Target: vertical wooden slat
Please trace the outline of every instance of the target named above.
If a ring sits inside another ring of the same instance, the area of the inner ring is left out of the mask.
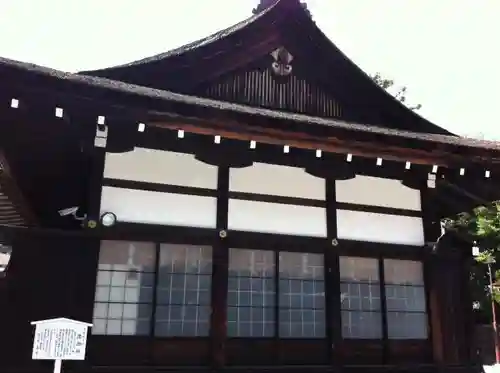
[[[337,101],[319,87],[311,84],[302,78],[294,71],[287,77],[278,77],[271,71],[270,62],[266,60],[257,66],[269,66],[265,69],[239,70],[226,75],[218,80],[204,86],[200,93],[207,96],[226,101],[235,102],[257,106],[262,106],[274,109],[299,112],[317,116],[330,117],[336,117],[340,115]]]

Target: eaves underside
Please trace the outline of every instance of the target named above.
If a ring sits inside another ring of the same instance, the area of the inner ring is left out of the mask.
[[[180,94],[164,90],[155,89],[97,77],[67,73],[31,64],[0,58],[0,79],[5,82],[4,89],[14,86],[16,90],[34,91],[49,95],[57,95],[61,101],[68,101],[81,99],[93,101],[100,107],[106,106],[101,97],[109,98],[109,108],[114,110],[118,107],[141,115],[146,119],[150,117],[156,117],[160,113],[182,117],[187,108],[200,108],[208,110],[216,116],[225,117],[230,114],[249,119],[264,118],[271,126],[275,123],[294,123],[316,133],[333,130],[347,131],[352,133],[376,135],[411,141],[416,141],[431,145],[444,145],[458,148],[482,150],[490,152],[492,157],[498,157],[500,152],[500,144],[492,141],[476,140],[452,136],[397,130],[375,126],[349,122],[331,118],[325,118],[261,108]],[[179,111],[178,105],[182,106],[184,110]],[[290,130],[295,127],[290,125]]]

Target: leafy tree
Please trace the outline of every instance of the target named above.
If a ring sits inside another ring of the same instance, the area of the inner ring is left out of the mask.
[[[420,109],[422,105],[418,104],[413,106],[408,105],[407,100],[406,102],[407,87],[403,86],[397,87],[392,79],[387,79],[381,76],[381,74],[377,72],[376,74],[371,76],[374,82],[389,92],[398,100],[402,103],[406,105],[409,109],[415,111]],[[394,93],[390,92],[395,89],[396,89]]]
[[[446,229],[452,230],[457,234],[473,243],[479,249],[479,253],[475,258],[475,263],[472,268],[470,276],[470,284],[478,321],[486,323],[491,320],[491,301],[490,294],[492,294],[496,302],[500,304],[500,292],[498,288],[489,289],[489,268],[491,268],[493,279],[500,278],[500,270],[498,270],[498,264],[500,264],[500,202],[493,202],[476,208],[470,213],[465,213],[459,214],[455,219],[448,219],[444,221]]]

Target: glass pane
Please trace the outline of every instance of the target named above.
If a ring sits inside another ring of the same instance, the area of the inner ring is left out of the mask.
[[[340,273],[341,281],[352,282],[367,282],[371,283],[379,281],[379,270],[378,259],[372,258],[350,257],[340,257]]]
[[[294,310],[290,309],[288,310],[280,310],[280,316],[279,327],[280,337],[285,338],[325,338],[325,315],[324,311],[312,310]]]
[[[390,339],[426,339],[428,335],[427,325],[427,314],[422,313],[389,312],[387,320],[388,322],[388,335]]]
[[[275,303],[274,266],[274,252],[242,249],[230,249],[229,256],[228,301],[228,336],[239,337],[266,337],[274,335],[274,311],[273,307]]]
[[[349,311],[342,311],[341,317],[342,319],[342,334],[343,338],[360,339],[382,339],[382,328],[381,313],[377,312]]]
[[[380,288],[378,284],[375,285],[363,283],[341,283],[341,308],[345,310],[363,310],[368,311],[370,310],[377,311],[381,309],[380,296]]]
[[[210,307],[190,306],[162,306],[157,308],[156,314],[155,335],[160,336],[193,336],[208,336],[209,330]]]
[[[137,269],[139,271],[154,271],[155,257],[155,244],[146,242],[111,241],[107,241],[103,240],[101,244],[99,260],[99,269],[127,270],[131,268]]]
[[[324,279],[324,268],[323,255],[319,254],[284,252],[279,252],[279,268],[280,278],[301,279]]]
[[[386,298],[388,311],[399,311],[422,312],[426,312],[426,296],[424,287],[420,286],[416,286],[386,285]]]
[[[385,283],[388,284],[411,285],[424,285],[423,272],[423,267],[422,262],[406,260],[384,259],[384,267]]]
[[[274,252],[270,251],[241,249],[230,249],[229,254],[229,276],[244,276],[267,277],[274,277]]]
[[[161,244],[160,249],[160,271],[167,273],[181,273],[204,274],[212,274],[212,248],[208,246],[174,245],[175,244]]]
[[[106,321],[107,320],[94,318],[93,321],[93,325],[91,329],[93,335],[104,335],[106,332]]]

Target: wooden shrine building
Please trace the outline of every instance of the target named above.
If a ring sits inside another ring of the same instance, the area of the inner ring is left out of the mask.
[[[498,143],[461,138],[418,116],[376,85],[322,33],[299,0],[263,1],[251,18],[227,29],[173,51],[117,67],[72,74],[17,61],[0,58],[0,239],[13,253],[0,281],[0,372],[51,372],[51,362],[31,361],[32,321],[63,316],[93,323],[85,362],[64,362],[63,369],[76,372],[229,371],[446,371],[470,371],[477,367],[472,340],[472,307],[467,288],[472,249],[449,234],[441,235],[440,219],[500,197],[500,148]]]

